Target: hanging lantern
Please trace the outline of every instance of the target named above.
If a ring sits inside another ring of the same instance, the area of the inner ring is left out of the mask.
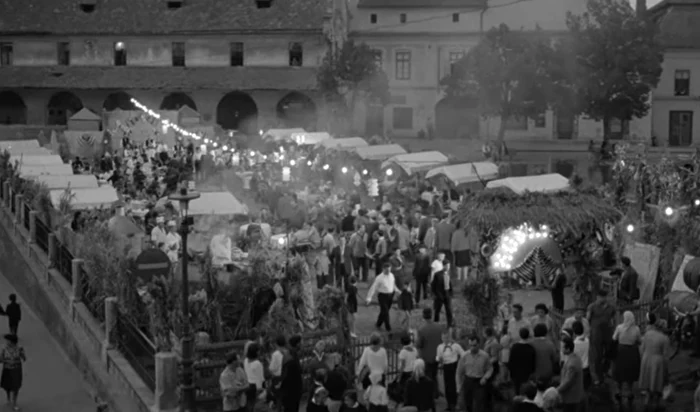
[[[234,153],[232,156],[232,165],[235,166],[239,166],[240,164],[240,154],[238,153]]]
[[[374,197],[380,196],[379,195],[379,193],[378,180],[373,178],[374,179],[369,179],[368,184],[368,192],[369,196]]]
[[[289,182],[291,177],[291,170],[290,168],[285,166],[282,170],[282,180],[285,182]]]

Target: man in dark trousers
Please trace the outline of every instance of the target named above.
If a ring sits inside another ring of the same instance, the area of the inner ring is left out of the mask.
[[[522,385],[529,380],[535,371],[536,361],[536,353],[534,347],[529,343],[530,333],[529,329],[524,327],[519,330],[520,341],[514,343],[511,348],[508,364],[508,368],[514,387],[516,394],[520,394]]]
[[[299,410],[303,388],[302,366],[300,362],[299,353],[301,346],[301,336],[296,335],[289,338],[289,357],[283,361],[280,390],[282,402],[282,412],[298,412]]]
[[[19,303],[17,302],[17,298],[16,294],[10,294],[9,298],[10,302],[5,310],[5,314],[8,318],[8,322],[9,326],[10,334],[17,336],[18,332],[18,327],[21,320],[21,309]]]
[[[439,323],[441,310],[444,305],[447,321],[448,328],[453,325],[453,319],[451,305],[452,288],[450,276],[450,263],[447,259],[443,261],[443,269],[435,274],[431,282],[431,291],[433,295],[434,315],[434,321]]]
[[[428,299],[428,283],[431,272],[431,261],[424,244],[419,246],[419,251],[414,264],[413,275],[416,284],[415,291],[415,298],[416,304],[420,303],[421,291],[423,295],[423,299]]]
[[[442,336],[444,328],[432,321],[433,315],[431,308],[424,308],[423,313],[424,325],[420,327],[417,333],[417,342],[416,347],[419,351],[421,359],[425,362],[426,368],[426,375],[431,379],[434,384],[434,393],[436,397],[438,393],[437,382],[438,367],[437,358],[437,348],[442,342]]]
[[[623,271],[620,282],[618,293],[618,298],[622,304],[633,304],[635,300],[639,299],[639,295],[638,280],[639,276],[635,269],[631,265],[631,260],[627,257],[623,257],[620,259],[623,266]]]

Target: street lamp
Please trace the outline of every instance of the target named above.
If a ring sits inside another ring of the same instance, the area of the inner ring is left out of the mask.
[[[182,255],[181,259],[182,281],[182,309],[184,321],[182,328],[182,360],[181,389],[180,410],[191,412],[195,411],[195,399],[193,361],[194,343],[193,337],[190,330],[189,319],[189,291],[187,241],[189,230],[193,223],[192,217],[188,216],[188,210],[189,202],[200,197],[200,192],[194,191],[193,182],[190,182],[189,187],[183,185],[178,191],[169,195],[169,200],[179,202],[180,220],[179,232],[182,239]]]

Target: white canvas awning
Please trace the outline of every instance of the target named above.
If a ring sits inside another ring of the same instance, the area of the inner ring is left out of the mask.
[[[51,200],[54,207],[58,209],[64,196],[69,196],[70,200],[70,204],[73,209],[80,210],[103,208],[108,208],[118,201],[119,197],[115,189],[109,185],[97,188],[75,189],[62,189],[50,191]]]
[[[65,164],[49,166],[21,166],[19,170],[21,177],[32,177],[44,175],[63,176],[73,176],[73,170],[71,165]]]
[[[346,138],[328,139],[321,141],[319,145],[327,149],[336,149],[340,150],[345,149],[354,149],[362,147],[368,147],[369,143],[365,139],[358,137],[348,137]]]
[[[263,134],[263,138],[270,139],[275,140],[273,141],[287,140],[291,139],[293,133],[305,133],[306,131],[301,128],[292,128],[290,129],[270,129]]]
[[[55,153],[50,150],[46,148],[17,148],[11,147],[13,148],[6,148],[4,149],[0,148],[0,151],[7,151],[11,157],[15,157],[23,155],[26,156],[43,156],[54,155]]]
[[[497,179],[499,176],[499,169],[496,164],[489,162],[477,162],[473,163],[468,163],[452,165],[442,166],[433,169],[427,172],[426,178],[430,178],[442,175],[451,181],[456,185]]]
[[[514,177],[490,181],[492,182],[487,183],[487,188],[494,188],[503,187],[511,189],[515,193],[520,194],[527,192],[554,192],[569,189],[569,180],[560,174],[545,174],[541,175]]]
[[[369,160],[382,161],[390,158],[397,155],[406,154],[406,150],[401,146],[397,144],[390,144],[386,145],[377,145],[357,148],[356,152],[361,159],[365,160]]]
[[[17,150],[30,149],[38,149],[42,147],[37,140],[17,140],[15,141],[0,141],[0,150],[6,150],[13,149]]]
[[[299,145],[315,145],[320,143],[324,141],[332,139],[331,135],[326,132],[297,132],[292,134],[291,139]]]
[[[46,186],[48,190],[52,190],[69,188],[74,189],[91,189],[98,188],[99,186],[97,179],[94,175],[77,175],[63,176],[43,175],[36,177],[36,181],[41,184]]]
[[[400,167],[406,173],[409,175],[419,172],[429,170],[441,165],[447,164],[450,160],[445,155],[437,151],[428,151],[422,152],[410,153],[391,157],[382,164],[382,169],[389,168],[394,165]]]
[[[11,160],[14,164],[15,161],[19,162],[20,165],[29,167],[30,166],[52,166],[63,165],[64,163],[62,159],[59,155],[51,154],[39,155],[41,154],[26,154],[22,153],[20,154],[15,154],[11,155]]]
[[[248,208],[229,192],[200,192],[200,198],[190,201],[188,215],[194,216],[209,215],[233,215],[240,214],[244,215],[248,214]],[[176,209],[180,208],[178,202],[171,202]]]

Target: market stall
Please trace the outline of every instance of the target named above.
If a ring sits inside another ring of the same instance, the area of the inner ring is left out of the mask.
[[[73,176],[73,170],[71,165],[67,164],[60,164],[62,165],[46,166],[21,166],[19,170],[20,177],[27,178],[34,177],[43,175],[60,176]]]
[[[39,140],[20,140],[4,141],[0,141],[0,150],[7,150],[12,149],[21,151],[24,150],[33,150],[41,148],[41,146],[38,141]]]
[[[325,132],[296,132],[292,134],[291,139],[299,145],[304,146],[311,146],[316,145],[324,141],[333,139],[329,133]]]
[[[407,175],[413,175],[417,173],[424,172],[434,168],[438,166],[447,164],[449,161],[448,157],[440,152],[436,151],[427,151],[425,152],[409,153],[391,157],[382,164],[382,169],[386,169],[388,170],[396,167],[403,171]],[[391,175],[389,172],[387,175]]]
[[[349,137],[345,138],[326,139],[320,142],[319,146],[325,149],[350,150],[359,148],[368,147],[369,143],[365,139],[358,137]]]
[[[517,177],[511,177],[492,181],[486,184],[488,189],[497,188],[506,188],[511,190],[517,194],[522,194],[526,192],[538,192],[547,193],[556,192],[569,189],[569,180],[560,174],[546,174],[542,175]]]
[[[191,201],[189,204],[188,215],[192,216],[213,215],[248,215],[248,208],[243,204],[233,195],[229,192],[201,192],[199,198]],[[176,202],[172,202],[174,208],[178,210],[180,205]]]
[[[429,170],[426,174],[426,179],[439,177],[443,177],[450,181],[453,185],[457,186],[472,183],[479,183],[488,181],[499,178],[499,169],[496,164],[489,162],[476,162],[442,166]]]
[[[390,144],[386,145],[377,145],[357,148],[356,151],[361,160],[376,161],[383,161],[397,155],[406,154],[406,150],[401,146],[397,144]]]
[[[114,205],[119,199],[117,192],[112,186],[104,186],[98,188],[70,189],[50,190],[50,196],[53,207],[59,210],[62,200],[68,200],[72,209],[77,210],[97,209],[102,208],[108,208]]]
[[[11,162],[17,162],[24,167],[43,166],[52,166],[63,165],[64,163],[62,159],[59,155],[51,154],[28,154],[20,153],[11,155]]]
[[[98,188],[99,186],[97,179],[94,175],[68,175],[64,176],[48,175],[36,176],[35,180],[40,184],[44,185],[49,190],[63,189],[67,188],[76,189],[91,189]]]
[[[293,133],[305,133],[306,131],[301,128],[291,128],[289,129],[270,129],[262,135],[263,139],[267,139],[275,141],[287,140],[291,140]]]

